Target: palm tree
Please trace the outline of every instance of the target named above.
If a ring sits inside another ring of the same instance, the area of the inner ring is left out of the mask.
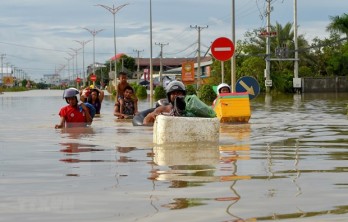
[[[348,14],[345,13],[341,16],[331,16],[330,18],[331,22],[327,27],[327,31],[338,32],[338,33],[342,33],[346,35],[347,38],[348,36]]]

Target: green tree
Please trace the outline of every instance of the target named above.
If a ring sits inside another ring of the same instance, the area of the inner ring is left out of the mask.
[[[206,85],[202,85],[199,89],[199,98],[205,103],[209,105],[211,105],[215,98],[216,98],[216,94],[213,89],[212,87],[213,86],[208,84]]]
[[[155,86],[154,99],[157,100],[161,99],[166,98],[166,92],[163,86],[157,86],[156,88]]]
[[[341,33],[346,35],[347,38],[348,36],[348,14],[344,13],[343,15],[339,16],[331,16],[330,18],[331,22],[327,27],[327,31]]]
[[[191,84],[192,85],[187,85],[186,88],[186,94],[189,95],[197,95],[195,86]]]
[[[136,95],[139,99],[145,99],[147,98],[147,94],[146,87],[142,86],[141,86],[137,88]]]

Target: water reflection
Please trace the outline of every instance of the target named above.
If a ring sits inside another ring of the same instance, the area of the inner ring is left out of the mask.
[[[247,175],[237,175],[237,160],[250,160],[250,149],[249,145],[215,145],[197,144],[188,146],[155,146],[153,149],[153,161],[156,167],[151,170],[149,179],[155,181],[165,181],[170,182],[169,188],[180,188],[202,186],[207,183],[216,182],[232,182],[229,188],[231,192],[225,196],[205,197],[187,198],[181,197],[173,198],[172,202],[160,206],[174,210],[205,205],[212,201],[225,202],[229,203],[226,208],[226,213],[237,220],[242,219],[232,213],[232,206],[238,202],[241,198],[237,191],[234,187],[237,181],[242,180],[249,180],[251,177]]]
[[[244,123],[246,124],[222,124],[220,128],[220,134],[223,134],[221,135],[226,136],[234,139],[238,141],[244,141],[248,142],[250,138],[251,129],[251,125],[248,123]]]
[[[93,128],[91,127],[72,127],[70,128],[63,128],[60,130],[62,138],[77,139],[79,139],[87,137],[92,137],[95,133]]]
[[[64,148],[60,150],[62,152],[74,154],[74,153],[87,152],[98,151],[102,151],[105,149],[98,149],[93,147],[97,147],[94,145],[85,144],[75,143],[60,143],[60,145]]]
[[[131,157],[131,155],[124,155],[126,154],[133,151],[137,149],[136,147],[122,147],[118,146],[117,148],[116,146],[116,150],[123,155],[120,155],[118,160],[116,161],[119,162],[125,163],[130,162],[135,162],[139,161]]]
[[[92,144],[84,143],[79,142],[83,139],[92,138],[95,133],[92,127],[73,127],[71,128],[64,128],[60,129],[61,136],[63,140],[68,140],[65,142],[61,142],[60,145],[61,147],[60,152],[64,153],[65,157],[60,159],[59,161],[67,163],[73,163],[73,164],[86,162],[90,163],[91,162],[104,162],[104,160],[98,160],[92,157],[91,152],[104,151],[104,149],[96,148],[97,146]],[[87,153],[89,156],[89,158],[81,159],[80,157],[80,153]],[[67,173],[66,176],[80,176],[80,174],[74,172],[72,173]],[[69,169],[73,171],[79,167],[77,165]],[[89,166],[89,171],[91,170]]]
[[[153,161],[158,166],[166,166],[170,169],[163,170],[159,169],[153,169],[151,173],[150,179],[160,181],[171,181],[172,187],[182,187],[198,185],[202,182],[215,181],[214,175],[215,167],[219,161],[219,149],[215,146],[209,146],[202,144],[203,145],[183,146],[168,145],[156,146],[153,149],[154,156]]]

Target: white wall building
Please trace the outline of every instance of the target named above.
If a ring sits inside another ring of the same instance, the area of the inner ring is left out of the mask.
[[[43,80],[44,83],[47,84],[59,86],[61,82],[60,75],[58,74],[45,74]]]

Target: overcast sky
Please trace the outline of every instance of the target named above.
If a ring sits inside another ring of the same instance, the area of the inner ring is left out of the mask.
[[[95,61],[103,63],[114,55],[113,26],[113,15],[105,9],[96,5],[118,6],[128,3],[128,5],[121,9],[116,15],[117,53],[123,53],[136,58],[135,50],[141,50],[140,57],[146,58],[150,57],[150,31],[149,0],[119,0],[115,1],[105,0],[12,0],[1,2],[0,13],[0,53],[5,55],[3,61],[5,69],[7,63],[25,71],[35,82],[46,74],[54,74],[57,69],[68,65],[68,60],[74,52],[69,48],[76,49],[81,48],[80,44],[75,41],[90,41],[85,47],[85,66],[93,63],[93,35],[84,29],[98,30],[104,29],[95,36]],[[217,38],[223,36],[231,38],[231,0],[152,0],[153,52],[153,57],[158,57],[161,47],[155,43],[169,43],[163,47],[163,57],[194,57],[197,47],[198,31],[190,26],[209,27],[201,30],[201,48],[202,54],[207,51],[211,43]],[[304,34],[308,42],[315,37],[323,38],[329,36],[325,29],[330,22],[330,16],[335,16],[347,13],[348,5],[348,0],[297,0],[299,34]],[[264,27],[266,23],[265,11],[267,6],[266,0],[235,0],[236,30],[236,40],[241,40],[246,31]],[[284,26],[287,22],[293,22],[293,0],[272,0],[271,24],[273,25],[277,22]],[[82,49],[77,56],[78,73],[82,71]],[[67,76],[67,71],[61,71],[61,76]]]

